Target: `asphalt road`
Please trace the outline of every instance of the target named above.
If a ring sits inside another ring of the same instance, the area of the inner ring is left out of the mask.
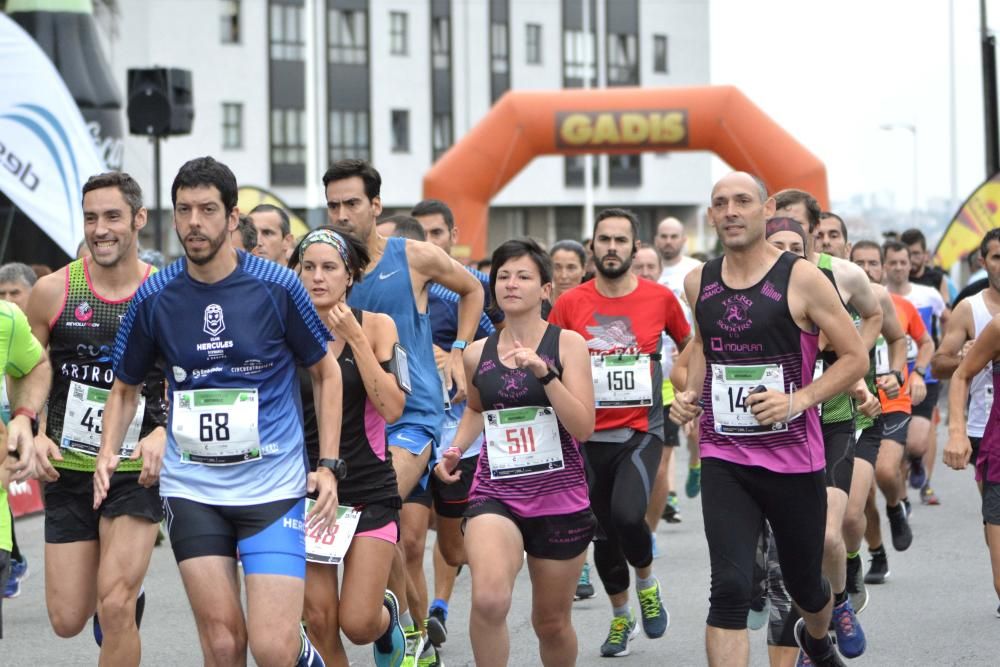
[[[868,637],[868,653],[852,663],[875,665],[1000,665],[1000,619],[994,615],[997,605],[981,525],[978,498],[970,469],[960,474],[938,464],[933,483],[943,503],[936,507],[922,506],[912,490],[914,545],[905,553],[888,552],[892,576],[885,585],[870,587],[871,603],[860,619]],[[661,524],[657,533],[662,554],[654,568],[664,588],[672,625],[660,640],[636,639],[631,655],[616,662],[627,665],[705,665],[703,635],[709,580],[708,558],[698,499],[686,499],[681,491],[682,524]],[[93,665],[99,654],[88,629],[74,639],[58,639],[50,629],[45,610],[42,567],[43,519],[35,517],[18,521],[18,537],[33,570],[19,598],[3,601],[4,640],[0,641],[1,667]],[[166,546],[156,549],[146,582],[147,606],[142,631],[144,665],[182,666],[202,664],[195,627],[171,552]],[[610,621],[610,608],[603,595],[574,605],[574,622],[579,639],[578,665],[608,665],[598,654]],[[521,572],[509,621],[512,646],[510,665],[538,665],[537,644],[530,625],[530,589],[526,572]],[[466,628],[469,609],[470,578],[464,573],[457,582],[449,619],[450,637],[441,655],[449,667],[473,664]],[[751,633],[752,665],[767,665],[764,630]],[[353,647],[348,651],[354,665],[373,665],[370,647]],[[678,471],[685,471],[686,452],[682,451]],[[888,524],[883,516],[883,531],[888,539]]]

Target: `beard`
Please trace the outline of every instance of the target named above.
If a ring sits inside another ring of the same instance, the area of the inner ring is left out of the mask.
[[[223,228],[223,231],[217,236],[213,238],[203,234],[194,235],[199,237],[204,238],[208,241],[208,248],[197,255],[193,255],[185,242],[185,238],[181,238],[178,233],[178,238],[181,242],[188,260],[194,264],[201,266],[206,264],[213,260],[221,248],[229,234],[228,228]]]
[[[603,277],[609,279],[616,279],[628,273],[631,269],[632,263],[632,259],[631,255],[627,257],[620,257],[613,255],[619,260],[620,264],[617,268],[610,268],[605,265],[605,260],[611,255],[606,255],[599,261],[595,262],[595,270]]]

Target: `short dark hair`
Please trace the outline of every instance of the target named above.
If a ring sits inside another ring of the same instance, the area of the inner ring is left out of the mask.
[[[549,252],[550,259],[558,251],[567,251],[575,253],[579,258],[581,267],[586,266],[586,251],[582,244],[577,241],[569,239],[565,239],[559,241],[552,245]]]
[[[416,218],[405,214],[395,214],[384,218],[378,221],[378,224],[387,223],[393,223],[396,227],[392,236],[407,238],[418,241],[426,241],[426,233],[423,227]]]
[[[810,193],[796,189],[786,189],[774,194],[777,210],[800,203],[806,207],[809,228],[808,232],[811,233],[819,223],[821,211],[818,201]]]
[[[1000,242],[1000,228],[992,228],[984,236],[980,245],[979,253],[982,258],[985,259],[989,251],[989,243],[992,241],[996,241]]]
[[[280,219],[280,226],[282,237],[288,236],[291,232],[290,217],[287,211],[281,207],[266,203],[262,203],[254,207],[249,213],[251,217],[254,213],[271,212],[277,213]]]
[[[353,177],[360,177],[364,184],[366,196],[371,200],[380,195],[381,179],[379,172],[367,161],[358,159],[343,159],[333,163],[325,173],[322,180],[325,189],[332,182],[343,180]]]
[[[919,243],[922,250],[926,250],[927,246],[926,243],[926,239],[924,235],[919,229],[912,228],[904,231],[900,237],[901,242],[907,246],[913,245]]]
[[[837,220],[839,223],[842,235],[845,241],[848,241],[848,231],[844,221],[838,214],[828,211],[823,211],[820,215],[820,220],[833,219]]]
[[[549,255],[532,238],[512,239],[499,246],[494,252],[491,258],[490,285],[492,299],[490,301],[490,310],[495,312],[500,310],[496,293],[497,274],[502,265],[511,260],[526,256],[530,258],[536,266],[539,272],[542,286],[552,282],[552,267]]]
[[[251,252],[256,247],[258,240],[258,235],[256,229],[248,215],[240,215],[237,228],[241,238],[243,245],[247,252]]]
[[[317,227],[309,232],[321,229],[331,231],[340,236],[345,242],[347,257],[346,267],[355,285],[363,279],[365,271],[370,261],[370,255],[366,244],[353,236],[340,231],[331,225],[325,224]],[[293,270],[298,269],[303,243],[310,234],[305,234],[298,242],[288,262],[288,267]],[[350,293],[351,286],[348,286],[346,293]]]
[[[426,199],[419,202],[412,208],[411,213],[414,217],[439,214],[442,216],[449,231],[453,230],[455,225],[453,213],[448,205],[442,201],[437,199]]]
[[[855,251],[862,249],[875,249],[879,254],[880,263],[884,261],[884,257],[883,248],[877,242],[870,240],[861,240],[853,244],[850,254],[850,258],[853,260]]]
[[[91,176],[82,187],[82,197],[92,191],[109,187],[117,187],[130,208],[133,218],[143,206],[141,188],[138,183],[130,174],[119,171],[111,171]]]
[[[637,215],[629,209],[612,207],[604,209],[598,212],[595,218],[592,233],[592,237],[596,235],[597,228],[602,221],[609,218],[618,217],[628,219],[631,225],[633,242],[638,241],[639,231],[638,232],[639,225]]]
[[[909,250],[907,245],[902,242],[894,240],[888,240],[883,244],[882,248],[883,262],[887,257],[889,252],[894,252],[905,251],[907,254],[907,258],[909,258]]]
[[[476,262],[476,269],[482,272],[484,268],[490,267],[492,263],[491,258],[484,258]]]
[[[230,215],[237,205],[238,199],[238,188],[235,176],[228,166],[209,156],[191,159],[181,166],[173,182],[171,189],[172,204],[176,207],[176,196],[179,189],[206,186],[214,186],[219,191],[226,215]]]

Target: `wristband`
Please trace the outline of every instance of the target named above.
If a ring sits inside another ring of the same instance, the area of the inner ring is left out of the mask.
[[[444,454],[447,454],[453,451],[455,452],[461,457],[464,452],[458,447],[454,446],[451,446],[445,450]]]

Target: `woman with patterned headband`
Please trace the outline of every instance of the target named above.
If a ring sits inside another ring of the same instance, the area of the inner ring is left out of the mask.
[[[329,347],[340,363],[343,379],[343,420],[339,460],[318,462],[336,469],[340,505],[355,510],[340,514],[337,534],[353,532],[345,552],[342,537],[325,546],[320,536],[307,535],[307,566],[304,614],[309,636],[328,665],[347,665],[347,659],[340,638],[340,629],[355,645],[374,643],[376,665],[400,665],[403,656],[404,640],[395,597],[386,588],[395,545],[399,538],[399,509],[401,505],[394,471],[385,440],[385,426],[399,418],[405,403],[402,380],[390,368],[400,350],[395,325],[388,316],[349,308],[345,302],[352,286],[361,279],[369,258],[366,246],[325,226],[310,231],[300,242],[289,264],[298,274],[313,303],[335,338]],[[312,393],[308,375],[303,375],[301,383],[304,430],[311,469],[317,465],[318,441]],[[342,559],[345,567],[341,592],[338,597],[337,565]]]

